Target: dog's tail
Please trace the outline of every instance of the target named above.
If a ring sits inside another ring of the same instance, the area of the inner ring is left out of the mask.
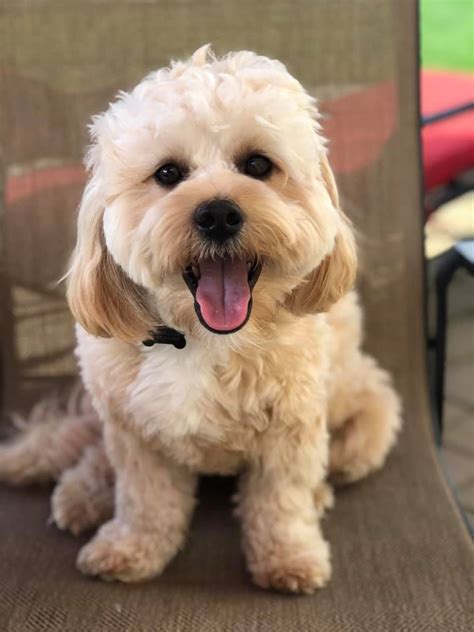
[[[15,436],[10,440],[0,445],[0,481],[16,485],[23,485],[40,482],[47,482],[57,480],[61,473],[76,463],[80,458],[86,447],[99,441],[102,434],[100,421],[92,406],[91,400],[79,383],[71,392],[66,402],[62,402],[58,396],[52,396],[36,404],[26,419],[18,416],[13,417],[13,422],[17,429]]]

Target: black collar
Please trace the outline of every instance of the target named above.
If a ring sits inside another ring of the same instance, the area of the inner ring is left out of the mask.
[[[143,345],[150,347],[156,344],[170,344],[179,349],[183,349],[186,345],[186,340],[184,335],[176,330],[166,326],[160,326],[150,333],[151,338],[141,341]]]

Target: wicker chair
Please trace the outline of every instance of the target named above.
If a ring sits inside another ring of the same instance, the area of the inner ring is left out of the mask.
[[[84,578],[74,567],[75,556],[82,541],[48,526],[50,489],[0,489],[0,628],[11,631],[263,631],[461,631],[472,629],[468,608],[472,592],[472,552],[469,537],[439,466],[432,437],[426,385],[418,96],[417,3],[409,0],[341,0],[203,1],[89,0],[83,2],[4,0],[0,12],[1,150],[0,177],[0,287],[2,396],[5,420],[9,411],[25,409],[51,388],[62,388],[74,375],[72,323],[63,299],[63,289],[54,283],[63,271],[74,240],[75,211],[85,179],[80,160],[86,143],[86,124],[91,114],[104,109],[116,90],[130,86],[148,71],[211,41],[218,52],[246,47],[282,59],[319,99],[345,208],[362,234],[363,267],[360,286],[366,309],[367,348],[393,373],[404,401],[405,426],[398,446],[382,472],[338,493],[336,506],[323,525],[332,545],[334,573],[330,586],[311,597],[292,598],[254,588],[246,575],[239,544],[239,528],[230,511],[231,480],[204,480],[189,543],[160,579],[141,585],[109,584]]]

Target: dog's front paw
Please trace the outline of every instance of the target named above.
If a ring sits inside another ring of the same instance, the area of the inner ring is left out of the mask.
[[[95,537],[80,550],[77,561],[77,566],[84,574],[98,576],[106,580],[118,580],[126,582],[141,581],[155,576],[161,572],[171,556],[161,542],[158,534],[147,532],[133,531],[125,525],[121,524],[116,520],[112,520],[102,526]]]
[[[323,587],[331,577],[331,568],[329,556],[329,548],[326,542],[321,542],[317,548],[304,550],[285,551],[280,554],[276,553],[268,560],[260,560],[250,566],[254,583],[263,588],[271,588],[283,592],[311,594],[317,589]]]

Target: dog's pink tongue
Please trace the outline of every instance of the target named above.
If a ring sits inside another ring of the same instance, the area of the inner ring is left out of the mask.
[[[248,283],[248,272],[246,263],[242,260],[220,259],[208,259],[200,263],[200,277],[196,294],[196,299],[200,307],[201,315],[207,325],[212,329],[219,331],[230,331],[242,325],[246,318],[250,299],[250,291]]]

